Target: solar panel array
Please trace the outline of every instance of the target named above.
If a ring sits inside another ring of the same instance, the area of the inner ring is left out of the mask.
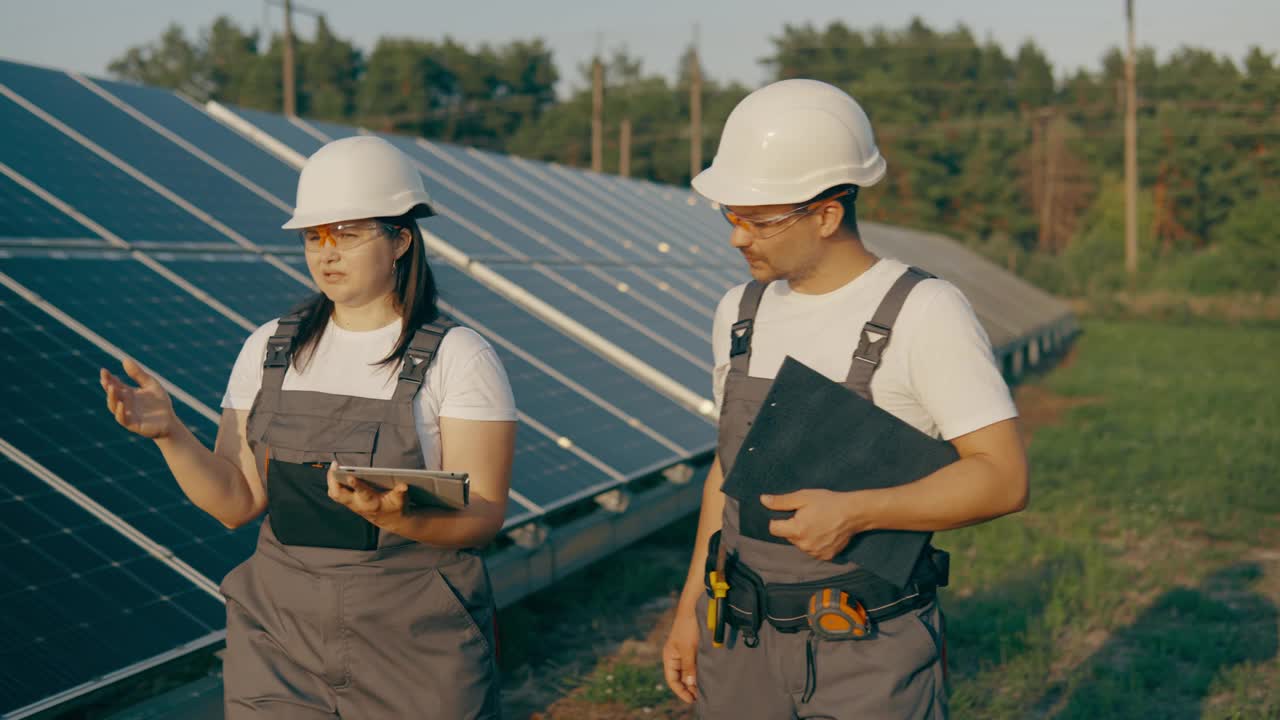
[[[180,418],[208,445],[214,438],[222,393],[237,352],[250,332],[314,292],[296,237],[278,229],[290,212],[301,161],[327,141],[363,130],[216,105],[202,107],[170,92],[0,61],[0,369],[7,411],[0,416],[0,609],[0,714],[27,715],[221,638],[223,614],[217,582],[253,551],[257,526],[230,530],[187,502],[153,444],[119,428],[105,409],[96,371],[132,356],[167,385]],[[720,296],[746,275],[716,213],[683,190],[422,140],[384,135],[415,161],[442,214],[424,222],[445,312],[491,340],[510,374],[520,413],[508,530],[711,451],[716,430],[709,416],[711,319]],[[1012,278],[989,281],[983,262],[940,237],[917,243],[892,228],[872,228],[872,244],[954,278],[969,293],[997,343],[1015,344],[1064,316],[1064,307]]]

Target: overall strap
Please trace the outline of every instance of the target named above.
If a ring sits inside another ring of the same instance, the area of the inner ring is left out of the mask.
[[[424,383],[427,371],[433,360],[445,335],[459,324],[441,316],[435,320],[420,327],[415,333],[404,355],[403,364],[392,399],[393,407],[410,402]]]
[[[864,399],[873,400],[870,385],[873,376],[879,366],[890,341],[893,327],[910,293],[919,282],[935,277],[929,273],[916,267],[909,267],[893,284],[874,313],[872,318],[861,330],[858,346],[854,354],[846,384]]]
[[[263,365],[262,389],[277,392],[281,390],[286,371],[291,361],[295,341],[303,316],[303,312],[299,311],[280,318],[275,332],[268,340]]]
[[[745,286],[739,306],[738,318],[731,328],[730,363],[730,377],[738,376],[746,377],[748,372],[754,320],[763,294],[768,284],[753,280]]]

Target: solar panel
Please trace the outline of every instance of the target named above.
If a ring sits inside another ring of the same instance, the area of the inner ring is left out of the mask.
[[[206,224],[109,163],[6,97],[0,97],[0,161],[117,235],[130,242],[175,243],[213,243],[230,247],[231,241]]]
[[[623,420],[597,405],[584,400],[569,386],[557,380],[524,358],[499,347],[499,353],[511,382],[518,406],[522,411],[569,442],[594,456],[626,478],[635,477],[659,467],[674,464],[684,459],[669,447],[665,447],[653,438],[635,431]],[[543,488],[556,495],[567,495],[583,486],[581,479],[567,476],[558,479],[555,487]]]
[[[62,253],[14,250],[0,257],[0,270],[93,330],[143,363],[157,370],[211,408],[218,408],[236,355],[249,331],[228,319],[210,311],[209,307],[125,254],[113,251],[73,251]]]
[[[699,196],[690,188],[680,188],[658,184],[642,178],[626,177],[596,172],[585,169],[562,166],[555,166],[556,170],[577,183],[587,183],[626,201],[627,205],[638,208],[651,208],[659,211],[673,229],[696,243],[702,243],[697,251],[690,249],[693,254],[700,255],[714,246],[726,250],[716,241],[723,238],[721,231],[726,225],[716,212],[710,210],[710,204]],[[691,197],[696,201],[690,205]]]
[[[456,148],[443,143],[430,144],[452,155],[460,162],[465,162],[487,170],[497,179],[503,180],[560,212],[579,220],[600,235],[618,237],[625,252],[617,251],[635,262],[648,264],[679,265],[699,262],[699,258],[680,245],[670,243],[664,232],[655,232],[653,224],[638,223],[615,208],[605,211],[598,195],[586,187],[556,180],[539,163],[471,148]]]
[[[657,233],[603,203],[584,189],[559,181],[539,171],[531,162],[519,162],[513,158],[472,149],[463,150],[440,143],[432,145],[452,155],[460,162],[469,163],[491,171],[496,179],[517,192],[599,236],[616,238],[621,248],[612,248],[614,263],[636,267],[634,274],[655,285],[666,285],[659,291],[696,311],[709,311],[720,297],[686,267],[702,263],[698,257],[686,252],[663,233]]]
[[[308,157],[321,147],[324,143],[292,122],[282,115],[228,105],[223,107],[303,156]]]
[[[278,228],[288,217],[288,200],[285,209],[273,204],[138,121],[64,73],[0,61],[0,81],[53,116],[252,242],[269,245],[293,244],[293,237]]]
[[[512,490],[539,508],[537,515],[554,511],[617,485],[618,481],[558,444],[554,440],[522,423],[517,427],[516,450],[512,473]],[[508,503],[508,515],[523,506],[513,498]],[[563,495],[566,481],[573,483],[574,492],[570,495]]]
[[[558,213],[556,218],[546,214],[546,210],[520,197],[507,194],[509,182],[504,183],[474,160],[470,160],[458,149],[443,143],[420,143],[407,138],[395,137],[393,141],[404,151],[417,159],[440,176],[436,183],[483,199],[510,215],[515,221],[505,232],[533,233],[547,238],[556,246],[555,255],[576,261],[593,263],[616,262],[620,257],[636,260],[635,248],[625,248],[619,239],[593,232]]]
[[[150,255],[162,265],[213,297],[255,325],[261,325],[285,314],[313,294],[313,290],[256,255],[240,254],[200,254],[154,253]],[[305,277],[307,272],[304,264],[297,269]]]
[[[705,450],[714,442],[715,430],[711,422],[675,403],[577,342],[566,338],[537,318],[455,268],[437,262],[434,269],[442,290],[442,298],[484,330],[487,337],[504,352],[504,363],[512,352],[506,346],[531,354],[538,360],[658,433],[667,440],[684,448],[688,454]],[[558,340],[548,342],[548,338],[560,336]]]
[[[658,200],[642,186],[628,184],[626,180],[580,169],[522,159],[513,159],[516,164],[542,171],[547,177],[585,192],[601,205],[636,224],[648,228],[675,248],[729,278],[741,278],[746,272],[740,255],[728,245],[728,226],[718,217],[715,225],[688,222],[685,217],[686,208],[672,206]]]
[[[86,239],[97,244],[105,243],[90,230],[4,174],[0,174],[0,239],[40,239],[45,240],[68,239]]]
[[[187,140],[273,195],[291,205],[295,198],[298,174],[296,169],[212,118],[199,108],[169,91],[125,83],[94,78],[93,82],[171,131]]]
[[[166,547],[208,577],[217,579],[251,552],[256,534],[251,527],[232,532],[187,501],[153,443],[120,428],[106,409],[104,396],[98,381],[98,368],[105,367],[120,375],[119,363],[111,356],[8,289],[0,287],[0,375],[8,404],[23,411],[0,415],[0,436],[97,502]],[[211,421],[175,399],[174,407],[182,421],[205,443],[211,447],[216,429]],[[0,261],[0,272],[12,275],[5,259]]]
[[[663,303],[656,299],[662,290],[633,271],[611,268],[607,269],[586,267],[558,266],[553,268],[554,272],[580,288],[586,290],[656,332],[669,342],[694,354],[702,355],[706,362],[706,370],[710,370],[710,345],[707,334],[712,318],[712,308],[707,306],[694,309],[672,303]]]
[[[599,283],[587,281],[586,293],[595,290],[616,295],[603,307],[592,303],[554,279],[563,270],[571,273],[578,270],[573,268],[550,268],[534,266],[500,266],[496,270],[541,300],[546,302],[597,333],[604,338],[687,387],[696,391],[708,385],[711,366],[710,352],[693,351],[668,339],[669,323],[663,322],[658,328],[614,306],[635,306],[615,288],[601,287]],[[687,336],[687,330],[674,331]],[[708,341],[702,338],[701,343],[709,347]],[[644,315],[654,315],[646,309]]]
[[[691,272],[701,277],[708,286],[713,288],[719,293],[721,298],[731,288],[748,280],[749,278],[746,273],[742,273],[743,277],[732,277],[711,268],[694,268]]]
[[[650,263],[663,278],[674,286],[684,288],[687,296],[713,308],[723,293],[715,289],[727,282],[731,286],[745,279],[745,269],[739,253],[728,246],[727,226],[718,226],[712,231],[701,230],[687,222],[672,221],[672,208],[649,204],[649,199],[612,190],[617,180],[581,170],[521,159],[511,158],[508,163],[529,175],[531,181],[542,179],[547,186],[563,187],[582,193],[587,208],[617,228],[631,228],[632,233],[642,229],[657,242],[660,253],[650,253]],[[714,280],[709,283],[704,276],[709,274]]]
[[[207,637],[221,629],[225,617],[223,605],[215,598],[6,456],[0,456],[0,608],[0,631],[5,639],[0,651],[0,712],[10,711]]]

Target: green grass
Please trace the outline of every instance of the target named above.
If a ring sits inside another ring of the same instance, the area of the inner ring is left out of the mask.
[[[598,670],[589,677],[584,687],[583,698],[594,703],[619,703],[628,708],[640,708],[654,706],[667,700],[671,694],[664,680],[661,668],[649,663],[637,663],[622,661]]]
[[[1079,342],[1074,362],[1037,381],[1054,394],[1095,400],[1070,410],[1057,424],[1037,430],[1030,450],[1033,494],[1031,509],[1021,515],[939,536],[936,543],[953,551],[953,585],[944,597],[949,619],[955,718],[1280,717],[1278,687],[1276,594],[1256,550],[1274,549],[1280,531],[1280,341],[1280,328],[1092,322]],[[1280,563],[1269,562],[1270,574],[1280,573]]]

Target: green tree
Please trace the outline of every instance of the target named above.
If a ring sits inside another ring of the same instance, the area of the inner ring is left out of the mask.
[[[170,25],[156,42],[147,45],[131,48],[122,56],[110,62],[108,66],[109,72],[117,77],[149,85],[185,91],[197,96],[209,95],[202,51],[188,40],[182,28],[175,23]]]
[[[359,76],[362,71],[362,55],[350,42],[334,35],[324,17],[319,16],[313,40],[301,42],[297,50],[299,70],[299,114],[339,122],[353,115]]]

